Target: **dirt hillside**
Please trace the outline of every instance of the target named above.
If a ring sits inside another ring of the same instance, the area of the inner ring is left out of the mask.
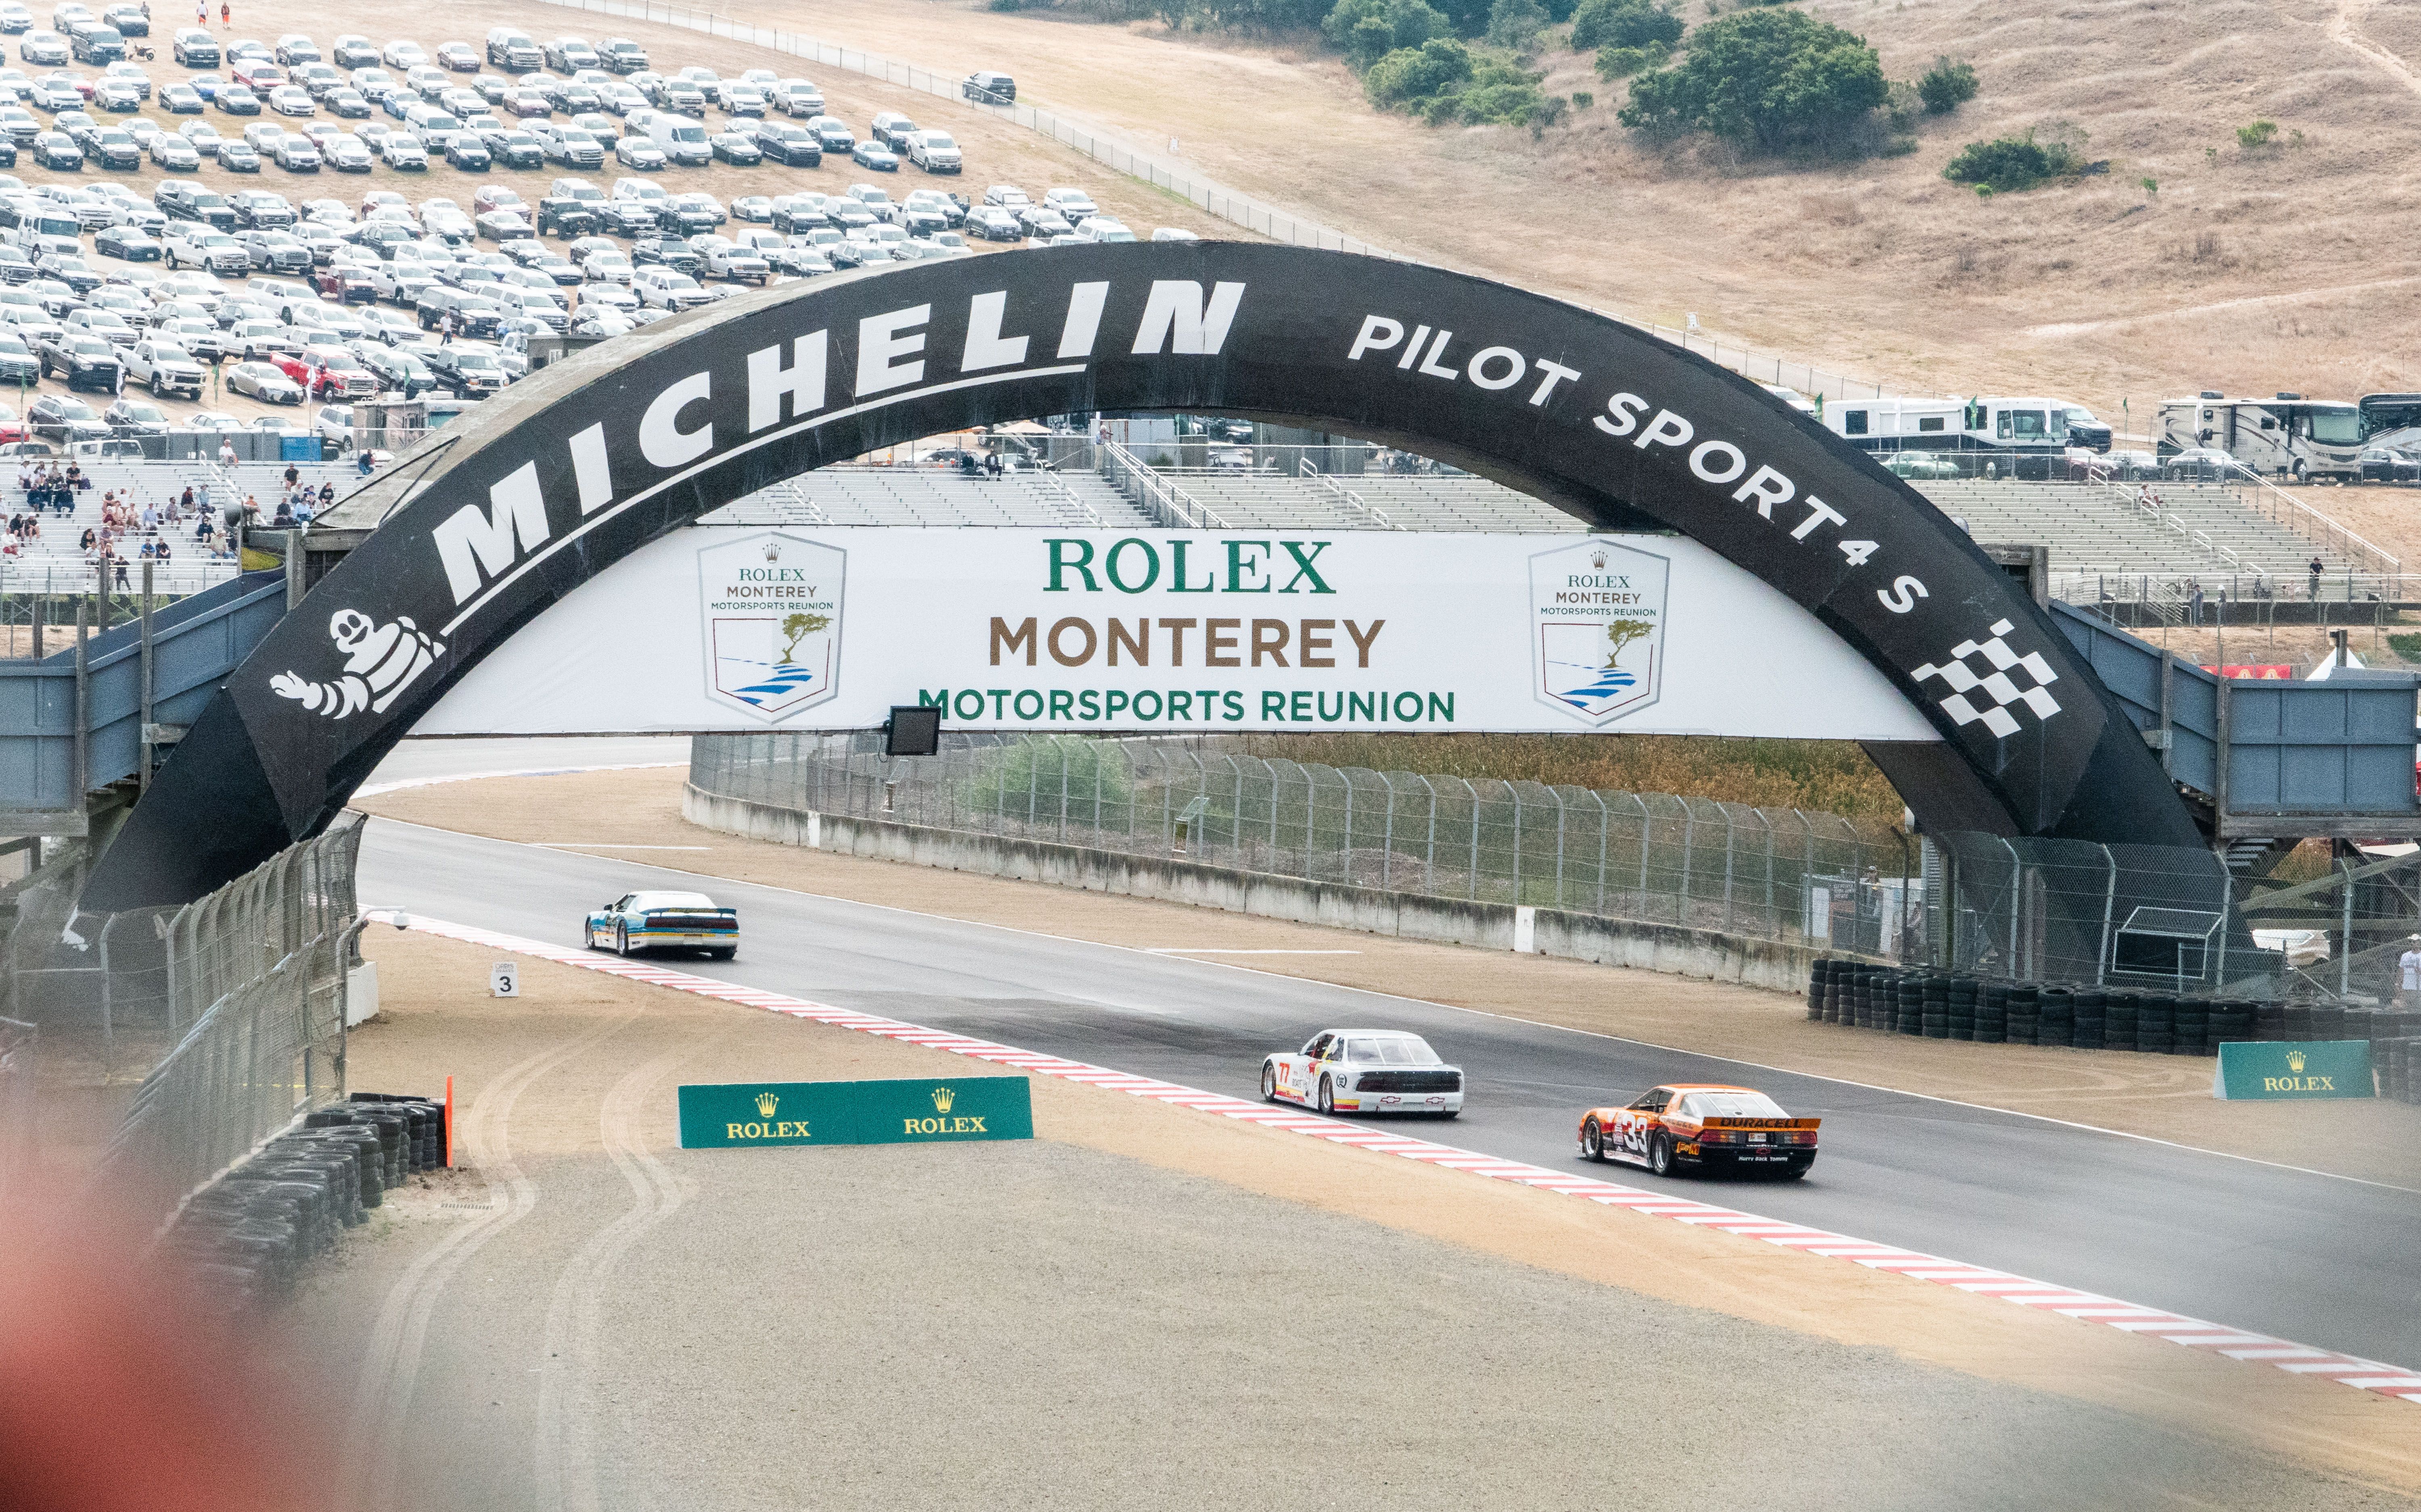
[[[1177,137],[1181,157],[1228,182],[1390,247],[1677,324],[1693,312],[1706,329],[1911,391],[2051,390],[2145,423],[2159,397],[2206,386],[2338,396],[2420,386],[2421,259],[2407,248],[2421,222],[2421,185],[2403,150],[2421,125],[2421,4],[2402,0],[1811,0],[1807,9],[1869,38],[1891,77],[1913,80],[1942,53],[1972,60],[1982,92],[1954,116],[1926,123],[1913,155],[1815,169],[1641,149],[1612,119],[1618,94],[1571,53],[1541,55],[1553,91],[1593,90],[1598,102],[1536,140],[1515,129],[1431,129],[1370,111],[1340,60],[1312,50],[984,10],[971,0],[830,0],[806,20],[758,0],[735,0],[727,12],[947,70],[1009,69],[1034,101],[1124,128],[1156,151]],[[2085,132],[2085,155],[2110,167],[2080,183],[1982,200],[1939,172],[1963,143],[2065,122]],[[2234,130],[2259,118],[2276,123],[2278,146],[2241,150]],[[1683,8],[1693,25],[1707,19],[1703,0]]]

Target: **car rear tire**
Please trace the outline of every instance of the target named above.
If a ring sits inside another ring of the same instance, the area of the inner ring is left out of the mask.
[[[1260,1078],[1261,1097],[1264,1101],[1273,1103],[1277,1100],[1275,1069],[1273,1065],[1265,1063]]]
[[[725,962],[734,960],[736,954],[736,946],[709,949],[706,953],[711,959]]]
[[[1673,1173],[1674,1158],[1672,1143],[1667,1136],[1660,1133],[1652,1137],[1649,1147],[1649,1165],[1653,1174],[1659,1177],[1669,1177]]]
[[[1602,1130],[1597,1120],[1592,1119],[1584,1123],[1580,1141],[1582,1157],[1585,1160],[1594,1162],[1603,1162],[1605,1156]]]

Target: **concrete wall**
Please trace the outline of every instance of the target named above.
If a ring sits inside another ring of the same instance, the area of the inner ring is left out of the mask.
[[[1794,993],[1803,993],[1815,959],[1834,952],[1686,927],[1619,921],[1570,911],[1471,902],[1210,866],[1173,857],[1139,856],[1066,845],[785,809],[708,793],[685,784],[682,813],[690,821],[717,831],[782,844],[1398,937],[1543,955],[1723,981]]]

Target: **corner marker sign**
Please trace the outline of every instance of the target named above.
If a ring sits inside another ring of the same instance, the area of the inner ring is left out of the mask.
[[[761,1083],[683,1085],[678,1089],[682,1148],[981,1141],[1033,1138],[1029,1086],[1024,1077],[929,1079],[789,1083]]]

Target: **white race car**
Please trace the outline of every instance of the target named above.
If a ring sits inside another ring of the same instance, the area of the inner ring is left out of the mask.
[[[1462,1110],[1465,1082],[1460,1068],[1446,1065],[1420,1036],[1399,1031],[1348,1029],[1319,1034],[1297,1053],[1273,1055],[1265,1061],[1260,1078],[1264,1100],[1288,1100],[1316,1107],[1320,1112],[1402,1113],[1454,1117]]]

